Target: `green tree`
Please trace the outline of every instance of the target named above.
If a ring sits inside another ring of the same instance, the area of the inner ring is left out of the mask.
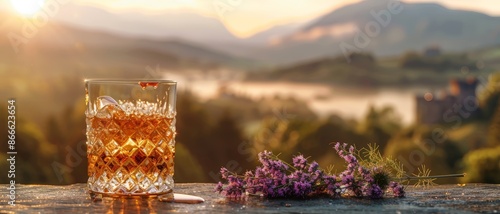
[[[485,119],[488,120],[493,117],[493,116],[497,111],[500,98],[500,74],[498,73],[490,75],[488,82],[485,87],[478,95],[479,104],[482,112]]]
[[[85,112],[85,106],[84,97],[80,96],[78,100],[75,104],[66,106],[60,114],[49,116],[46,121],[45,130],[48,141],[57,147],[58,151],[56,160],[47,164],[54,172],[58,179],[52,183],[57,182],[58,184],[83,183],[87,181],[87,163],[86,148],[85,144],[86,140],[85,129],[86,131]]]
[[[400,60],[400,67],[405,68],[417,68],[422,67],[424,63],[421,56],[416,52],[412,51],[411,51],[409,52],[408,52],[403,55],[402,56]]]
[[[478,98],[482,114],[484,119],[490,123],[488,131],[488,146],[495,146],[500,145],[500,83],[500,74],[492,74],[489,79],[488,83],[478,96]]]
[[[182,144],[177,144],[175,147],[176,152],[175,161],[175,174],[174,178],[176,182],[199,182],[207,180],[207,174],[204,172],[202,167],[198,161],[186,147]]]
[[[488,145],[491,146],[495,146],[500,145],[500,105],[499,105],[495,108],[497,108],[490,122],[490,123],[488,131]]]
[[[16,117],[15,151],[17,152],[15,164],[15,177],[16,183],[54,183],[56,179],[55,175],[51,169],[49,163],[54,160],[58,149],[52,144],[47,141],[44,135],[36,125],[21,118],[22,117]],[[7,161],[2,161],[0,164],[0,170],[7,172],[9,168]],[[8,181],[6,174],[0,177],[0,183],[7,183]],[[4,148],[2,148],[2,160],[6,160],[8,157],[4,155],[6,152]],[[5,134],[3,138],[4,139],[8,138]]]
[[[377,143],[382,151],[384,150],[390,138],[397,132],[401,129],[400,117],[395,111],[393,107],[389,106],[385,106],[378,109],[371,105],[363,121],[359,125],[359,129],[360,133],[366,135],[369,141],[373,143]]]
[[[177,134],[176,137],[176,145],[178,146],[182,145],[185,151],[190,153],[185,155],[178,154],[178,156],[183,156],[187,159],[193,159],[193,161],[183,163],[176,160],[176,178],[182,179],[184,177],[188,176],[183,174],[182,168],[198,167],[189,165],[191,164],[198,163],[202,166],[204,176],[208,174],[206,164],[211,162],[203,159],[208,156],[211,157],[209,151],[214,146],[210,141],[208,137],[210,132],[209,128],[211,123],[210,122],[209,114],[197,100],[197,97],[189,91],[183,91],[178,94],[177,104],[176,129]],[[208,181],[203,177],[199,177],[199,181]],[[177,152],[183,152],[181,150]]]
[[[359,66],[371,68],[372,67],[375,65],[376,61],[375,57],[370,53],[366,53],[360,52],[362,53],[352,53],[347,56],[350,61],[350,63],[352,63]],[[340,60],[345,61],[345,60],[342,56]]]
[[[466,167],[466,171],[467,175],[461,180],[465,182],[492,183],[500,183],[500,146],[495,148],[491,148],[476,150],[469,153],[465,156],[464,161]]]
[[[211,170],[216,170],[227,163],[228,161],[233,160],[239,163],[239,165],[245,167],[243,168],[248,168],[249,164],[245,160],[245,156],[239,153],[238,148],[239,144],[244,143],[244,139],[242,131],[237,122],[231,114],[226,110],[221,116],[210,131],[211,135],[209,137],[210,148],[211,149],[207,150],[214,154],[219,154],[215,156],[204,156],[210,160],[205,160],[208,162],[214,162],[214,168],[211,168]]]

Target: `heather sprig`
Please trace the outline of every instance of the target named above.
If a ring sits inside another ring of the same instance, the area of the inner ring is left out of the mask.
[[[310,162],[302,155],[293,156],[291,163],[285,162],[271,152],[265,151],[259,153],[258,157],[260,164],[255,170],[249,171],[242,175],[231,172],[225,168],[221,168],[220,172],[223,182],[218,182],[214,190],[230,199],[244,199],[249,195],[255,195],[268,198],[305,198],[318,195],[326,195],[334,198],[343,197],[361,197],[373,199],[379,199],[385,196],[405,197],[405,186],[398,182],[408,183],[412,180],[417,180],[416,185],[428,186],[433,184],[434,179],[456,177],[462,177],[466,174],[430,175],[430,170],[423,166],[419,167],[419,173],[414,176],[407,175],[403,169],[403,165],[398,161],[390,157],[384,157],[380,154],[378,146],[369,144],[367,148],[359,150],[344,143],[335,143],[334,148],[338,155],[346,162],[346,169],[338,174],[331,173],[333,166],[326,173],[316,161]]]
[[[260,164],[254,171],[248,171],[243,175],[237,175],[228,171],[226,168],[221,168],[221,175],[223,180],[227,182],[225,186],[222,182],[218,183],[215,190],[229,198],[238,199],[244,198],[247,195],[259,195],[268,198],[304,198],[316,195],[327,195],[331,197],[351,196],[358,197],[365,197],[373,199],[382,198],[386,192],[391,192],[394,197],[403,197],[405,193],[403,186],[396,182],[390,180],[391,176],[383,168],[372,164],[368,167],[361,164],[356,156],[356,151],[354,147],[346,144],[336,143],[334,147],[337,153],[347,164],[346,169],[338,175],[328,174],[321,168],[317,162],[310,162],[302,155],[293,156],[291,164],[283,161],[276,155],[268,151],[264,151],[259,153],[258,157]]]

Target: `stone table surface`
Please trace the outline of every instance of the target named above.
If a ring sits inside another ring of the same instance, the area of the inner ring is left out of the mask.
[[[132,199],[109,199],[93,202],[87,193],[86,184],[76,184],[63,186],[45,185],[16,185],[16,206],[8,205],[8,185],[2,183],[0,191],[0,213],[165,213],[169,212],[202,213],[331,213],[339,212],[348,213],[468,213],[477,212],[500,213],[500,184],[468,184],[464,186],[452,185],[441,185],[430,187],[426,189],[407,187],[407,198],[386,198],[378,200],[347,198],[338,199],[328,198],[319,198],[304,200],[291,200],[282,199],[268,200],[257,197],[251,197],[243,201],[233,201],[227,200],[213,191],[215,184],[197,183],[189,183],[187,184],[176,184],[174,192],[202,196],[207,201],[199,204],[186,204],[163,202],[153,199],[136,200]]]

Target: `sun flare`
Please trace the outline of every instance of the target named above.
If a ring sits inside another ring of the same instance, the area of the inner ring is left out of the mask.
[[[10,0],[14,10],[20,14],[24,16],[30,17],[34,15],[41,10],[45,1],[46,0]]]

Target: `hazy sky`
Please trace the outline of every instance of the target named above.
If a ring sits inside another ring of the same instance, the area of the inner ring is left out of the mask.
[[[124,9],[158,10],[175,9],[183,8],[197,11],[209,16],[215,16],[220,17],[214,5],[226,10],[222,19],[226,26],[234,33],[240,36],[246,36],[260,30],[267,28],[276,24],[287,23],[294,21],[306,21],[344,5],[361,1],[359,0],[110,0],[106,1],[98,0],[73,0],[88,4],[96,4],[117,10]],[[402,0],[405,2],[437,2],[445,5],[451,8],[473,10],[480,11],[491,15],[500,16],[500,3],[492,3],[498,0]]]
[[[224,23],[230,31],[239,36],[247,36],[276,24],[289,23],[295,21],[306,21],[344,5],[360,1],[361,0],[63,0],[83,4],[97,6],[115,12],[119,12],[125,10],[133,10],[148,13],[152,11],[161,13],[173,10],[190,10],[209,16],[219,17]],[[402,0],[405,2],[437,2],[451,8],[459,9],[474,10],[496,16],[500,16],[500,3],[493,3],[497,0]],[[41,1],[39,0],[0,0],[0,7],[11,6],[7,1]],[[217,8],[226,12],[217,12]]]

